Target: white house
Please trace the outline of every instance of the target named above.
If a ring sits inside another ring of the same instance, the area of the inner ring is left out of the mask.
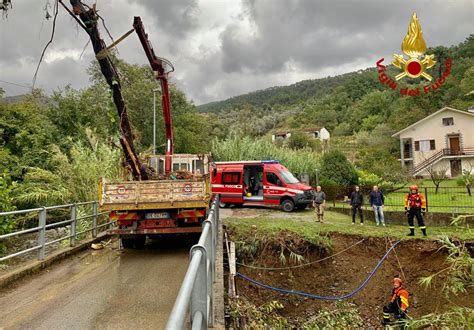
[[[454,177],[462,173],[463,170],[474,171],[474,111],[463,111],[448,107],[445,107],[392,135],[400,139],[400,159],[402,166],[409,168],[413,176],[420,176],[424,177],[429,176],[429,171],[433,170],[440,171],[446,171],[448,176]]]
[[[321,140],[321,142],[327,141],[330,139],[330,135],[329,131],[325,128],[313,127],[315,128],[310,128],[298,130],[298,132],[302,132],[307,134],[314,138]],[[291,131],[287,130],[283,130],[285,131],[280,131],[272,133],[272,141],[274,141],[280,139],[285,140],[283,139],[288,139],[291,135]]]

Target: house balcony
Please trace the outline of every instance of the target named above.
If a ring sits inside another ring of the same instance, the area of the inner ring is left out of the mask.
[[[412,175],[415,175],[419,173],[423,170],[437,162],[442,159],[458,158],[473,157],[474,155],[474,146],[468,146],[461,148],[444,148],[437,152],[427,159],[418,164],[415,165],[412,170]]]

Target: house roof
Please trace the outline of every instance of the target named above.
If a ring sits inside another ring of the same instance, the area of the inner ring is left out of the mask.
[[[454,108],[448,107],[443,107],[443,108],[418,121],[412,124],[396,133],[392,135],[392,137],[396,137],[400,135],[404,132],[431,118],[444,111],[449,110],[468,115],[474,117],[474,113],[469,112],[467,111],[459,110]]]
[[[273,135],[285,135],[289,133],[289,131],[276,131],[278,132],[274,132]]]
[[[306,132],[314,132],[319,131],[322,129],[319,127],[313,127],[311,128],[306,128],[301,130],[301,131]]]
[[[275,135],[285,135],[292,132],[314,132],[319,131],[323,128],[319,127],[311,127],[313,128],[298,129],[294,130],[276,131],[272,134]]]

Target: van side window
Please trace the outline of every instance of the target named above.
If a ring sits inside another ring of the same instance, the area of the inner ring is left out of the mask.
[[[238,172],[223,172],[222,175],[222,183],[225,184],[232,184],[236,185],[240,183],[240,173]]]
[[[280,185],[281,187],[281,181],[275,173],[271,172],[266,172],[266,180],[268,184]]]

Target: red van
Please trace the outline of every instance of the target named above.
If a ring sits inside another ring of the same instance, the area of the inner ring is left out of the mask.
[[[296,208],[303,208],[312,203],[314,191],[311,186],[302,183],[289,172],[288,169],[275,160],[264,160],[262,161],[245,161],[213,162],[211,172],[212,192],[221,196],[221,207],[225,207],[230,204],[243,205],[281,205],[282,209],[287,212],[291,212]]]

